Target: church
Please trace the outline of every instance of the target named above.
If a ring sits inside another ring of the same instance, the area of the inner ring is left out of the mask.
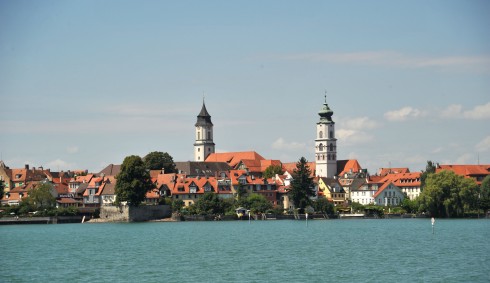
[[[281,165],[285,171],[292,172],[296,163],[283,163],[278,160],[267,160],[259,154],[253,151],[245,152],[238,152],[216,153],[213,137],[213,124],[211,120],[211,116],[207,110],[203,99],[202,108],[198,115],[195,125],[194,163],[205,161],[207,163],[226,163],[233,169],[247,170],[252,175],[260,176],[263,171],[270,165]],[[363,169],[356,160],[337,160],[337,140],[335,136],[335,123],[332,117],[334,113],[329,107],[325,94],[325,101],[318,113],[319,117],[316,127],[315,150],[314,162],[308,163],[314,177],[334,178],[340,175],[342,176],[347,172],[359,172]]]

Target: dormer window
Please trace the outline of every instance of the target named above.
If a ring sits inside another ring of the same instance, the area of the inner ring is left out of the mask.
[[[211,192],[212,191],[212,187],[208,184],[207,183],[204,187],[204,191],[207,192]]]

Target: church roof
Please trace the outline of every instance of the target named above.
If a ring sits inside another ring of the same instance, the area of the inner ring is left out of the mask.
[[[185,172],[187,176],[214,176],[219,173],[228,171],[232,169],[227,162],[210,162],[212,161],[202,162],[188,161],[186,162],[175,162],[176,168],[179,172]]]
[[[197,121],[195,125],[196,127],[198,126],[202,126],[213,125],[211,121],[211,117],[208,112],[205,105],[204,100],[203,102],[202,109],[197,117]]]
[[[318,123],[328,123],[326,124],[334,123],[332,119],[333,112],[329,107],[326,101],[326,94],[325,97],[325,102],[322,107],[318,114],[320,117],[320,122]]]
[[[249,151],[245,152],[236,152],[216,153],[212,153],[206,158],[206,162],[226,162],[229,166],[234,167],[241,161],[244,160],[265,160],[265,158],[261,156],[261,155],[254,151]]]

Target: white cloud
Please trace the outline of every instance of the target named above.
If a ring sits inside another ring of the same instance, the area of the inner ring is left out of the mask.
[[[481,152],[490,151],[490,136],[487,136],[486,138],[479,142],[476,146],[476,150]]]
[[[479,120],[490,119],[490,102],[483,105],[478,105],[473,108],[474,109],[463,111],[463,105],[457,104],[449,105],[447,108],[440,111],[440,117],[445,118],[461,118],[475,120]]]
[[[385,118],[390,121],[405,121],[412,118],[417,118],[425,116],[425,113],[422,111],[408,106],[400,109],[386,112],[384,115]]]
[[[337,63],[370,65],[377,66],[383,66],[409,68],[451,68],[457,70],[467,69],[475,71],[490,71],[490,56],[453,56],[437,57],[417,56],[409,55],[393,51],[367,51],[365,52],[335,53],[326,52],[320,53],[302,53],[283,56],[282,59],[291,60],[299,60],[315,62]]]
[[[372,120],[371,120],[367,117],[357,117],[359,118],[347,119],[348,120],[342,122],[342,125],[346,128],[354,130],[360,130],[373,129],[377,127],[378,123]]]
[[[434,149],[433,148],[432,153],[439,153],[443,151],[445,149],[442,147],[438,147]]]
[[[291,142],[287,142],[281,137],[275,141],[273,142],[272,147],[273,149],[284,150],[295,150],[302,149],[300,150],[306,149],[306,145],[305,143]]]
[[[458,118],[461,116],[462,110],[462,105],[454,104],[452,105],[450,105],[445,109],[440,112],[440,117],[445,118]]]
[[[79,151],[79,147],[77,146],[69,146],[66,148],[66,152],[71,154],[75,154],[76,153]]]
[[[466,154],[463,154],[457,158],[454,164],[473,164],[477,163],[474,161],[476,161],[473,154],[468,153],[464,153]]]
[[[346,146],[356,144],[366,143],[371,141],[374,140],[374,136],[370,135],[363,131],[354,130],[350,129],[340,129],[336,131],[336,136],[339,140],[339,144],[346,145]]]
[[[463,114],[465,118],[472,119],[490,119],[490,102],[484,105],[479,105],[475,107],[471,110],[465,111]]]
[[[76,169],[75,163],[69,163],[60,159],[56,159],[47,163],[45,167],[46,169],[49,168],[52,170],[69,170]]]

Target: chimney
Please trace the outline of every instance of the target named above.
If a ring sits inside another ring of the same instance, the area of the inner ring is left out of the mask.
[[[27,164],[25,164],[25,169],[29,170],[29,165]]]
[[[162,168],[161,173],[164,174],[165,174],[165,168]]]

